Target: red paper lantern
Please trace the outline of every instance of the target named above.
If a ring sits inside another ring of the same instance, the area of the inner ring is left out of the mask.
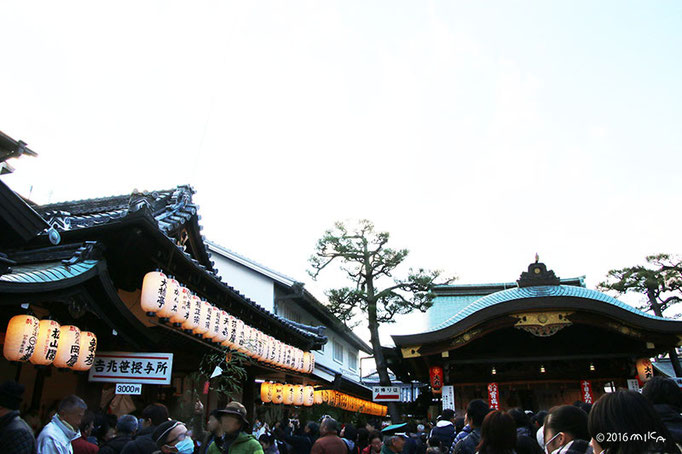
[[[432,366],[429,371],[430,375],[430,382],[433,394],[440,394],[442,391],[443,382],[444,376],[442,367],[438,366]]]

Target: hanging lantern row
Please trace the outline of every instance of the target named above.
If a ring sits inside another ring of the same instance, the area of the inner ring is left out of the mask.
[[[314,394],[315,390],[312,386],[296,385],[266,382],[261,384],[260,392],[261,396],[261,400],[265,403],[270,403],[300,406],[313,406],[314,402]]]
[[[314,355],[280,341],[245,323],[238,318],[202,299],[170,277],[159,271],[154,271],[146,274],[143,281],[141,296],[141,306],[148,316],[155,316],[164,321],[169,322],[176,328],[220,346],[241,352],[254,359],[275,366],[308,374],[313,372],[315,365]]]
[[[363,413],[378,416],[386,416],[387,412],[387,407],[333,390],[316,390],[311,386],[285,384],[269,382],[261,383],[260,393],[262,402],[267,403],[301,406],[308,406],[319,405],[325,403],[331,406],[340,408],[347,411]]]
[[[11,318],[7,327],[3,352],[5,358],[10,361],[30,362],[35,365],[45,366],[53,365],[59,368],[67,368],[78,371],[87,371],[93,366],[97,345],[97,338],[92,332],[82,331],[77,327],[72,325],[60,325],[56,321],[47,319],[39,321],[36,317],[29,315],[18,315]]]

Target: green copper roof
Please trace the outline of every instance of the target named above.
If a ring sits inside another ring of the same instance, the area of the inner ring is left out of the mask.
[[[26,265],[13,267],[11,273],[0,276],[0,282],[17,283],[41,283],[54,282],[69,279],[81,275],[94,267],[99,262],[96,260],[86,260],[70,266],[65,265],[60,262],[51,262],[34,265]]]
[[[576,286],[560,285],[556,286],[540,286],[509,289],[490,294],[477,299],[461,308],[458,312],[443,322],[431,329],[431,331],[436,331],[455,324],[469,316],[483,309],[500,304],[507,303],[515,300],[554,297],[567,297],[588,299],[612,305],[640,316],[657,320],[668,320],[641,311],[608,295],[598,291]],[[460,297],[437,297],[436,300],[450,298],[460,300]]]

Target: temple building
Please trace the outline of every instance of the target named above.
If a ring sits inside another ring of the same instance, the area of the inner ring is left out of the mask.
[[[548,409],[555,405],[597,399],[605,390],[630,387],[638,374],[637,365],[677,347],[682,339],[682,322],[659,317],[643,312],[608,295],[585,287],[583,278],[560,279],[541,262],[532,263],[516,282],[478,285],[448,285],[436,287],[434,304],[427,314],[431,324],[428,331],[416,334],[392,336],[397,348],[389,350],[391,367],[402,381],[417,380],[428,383],[431,369],[442,370],[444,385],[454,385],[455,407],[461,411],[471,399],[493,397],[501,408],[521,407],[530,410]]]

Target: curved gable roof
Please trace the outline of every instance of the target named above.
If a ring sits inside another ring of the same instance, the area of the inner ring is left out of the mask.
[[[677,334],[682,334],[682,322],[652,315],[637,309],[604,293],[579,286],[561,284],[552,271],[547,271],[545,265],[537,262],[529,267],[529,273],[523,273],[518,283],[519,287],[503,290],[483,296],[467,304],[453,315],[429,331],[416,334],[391,336],[397,346],[405,346],[438,342],[446,340],[471,327],[490,319],[522,311],[557,309],[577,310],[613,317],[655,331]],[[536,268],[541,271],[530,274],[530,270]]]
[[[483,309],[496,305],[516,300],[537,298],[558,297],[569,297],[585,299],[608,304],[627,311],[639,316],[659,320],[669,320],[663,317],[660,317],[643,312],[604,293],[595,290],[573,286],[560,285],[558,286],[543,286],[520,288],[516,288],[500,291],[480,298],[468,305],[456,314],[435,327],[433,331],[437,331],[446,328]]]

